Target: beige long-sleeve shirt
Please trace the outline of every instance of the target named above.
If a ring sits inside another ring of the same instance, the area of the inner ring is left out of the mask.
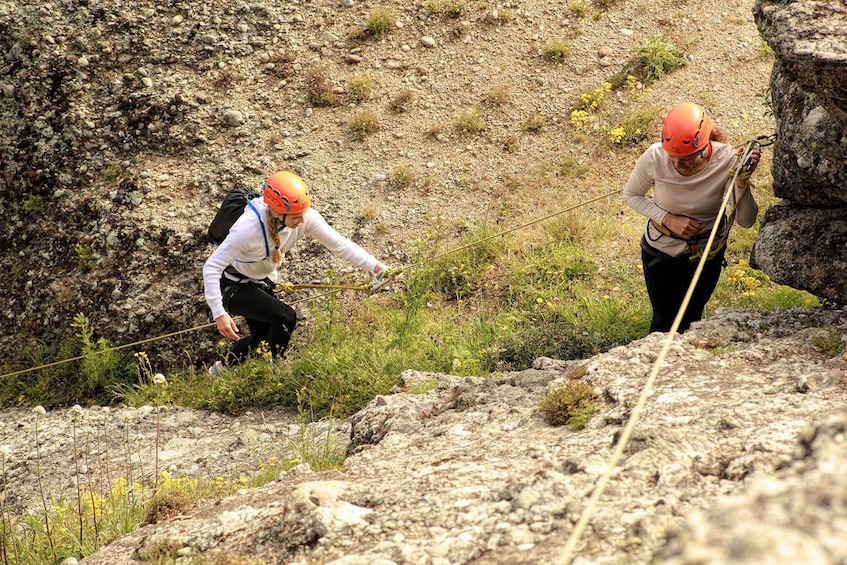
[[[690,176],[680,175],[673,166],[670,156],[659,143],[653,144],[640,156],[623,192],[626,204],[639,213],[661,224],[666,214],[670,213],[687,216],[703,222],[701,232],[708,234],[715,222],[723,200],[730,170],[735,166],[738,159],[732,146],[712,141],[712,154],[707,165],[702,171]],[[656,249],[672,256],[678,256],[688,251],[686,242],[663,234],[648,221],[645,233],[648,242]],[[750,227],[756,222],[758,206],[750,191],[735,186],[737,204],[735,220],[743,227]],[[652,199],[647,196],[652,188],[653,192]]]

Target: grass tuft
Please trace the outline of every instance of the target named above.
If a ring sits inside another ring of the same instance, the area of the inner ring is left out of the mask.
[[[575,431],[583,429],[598,410],[597,401],[597,396],[592,386],[582,381],[574,380],[552,390],[541,400],[540,407],[550,424],[556,426],[566,425]]]
[[[479,112],[478,107],[475,105],[470,108],[462,112],[456,124],[456,129],[461,132],[467,134],[477,133],[483,131],[486,127],[485,121],[484,121]]]
[[[348,127],[355,137],[360,140],[380,130],[381,126],[377,115],[367,110],[363,110],[354,113],[348,120]]]

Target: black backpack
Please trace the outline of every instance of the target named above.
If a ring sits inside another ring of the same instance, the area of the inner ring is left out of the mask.
[[[266,256],[270,255],[267,233],[261,216],[256,208],[250,201],[262,195],[249,188],[237,188],[227,193],[222,202],[219,209],[207,230],[207,240],[215,246],[219,245],[223,242],[232,226],[245,211],[249,207],[256,215],[259,220],[266,250]]]

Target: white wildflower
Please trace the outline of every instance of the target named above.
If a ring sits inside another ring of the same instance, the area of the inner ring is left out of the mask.
[[[152,378],[152,382],[155,384],[166,384],[167,382],[165,375],[161,373],[156,373]]]
[[[35,406],[32,410],[32,412],[38,415],[46,415],[46,411],[43,406],[39,405]]]
[[[83,408],[77,404],[70,408],[68,412],[68,416],[72,421],[76,421],[81,418],[83,414]]]

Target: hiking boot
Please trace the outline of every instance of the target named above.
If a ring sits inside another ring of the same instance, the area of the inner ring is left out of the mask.
[[[221,361],[217,361],[209,367],[208,371],[209,375],[214,378],[218,378],[222,375],[224,371],[224,367]]]

